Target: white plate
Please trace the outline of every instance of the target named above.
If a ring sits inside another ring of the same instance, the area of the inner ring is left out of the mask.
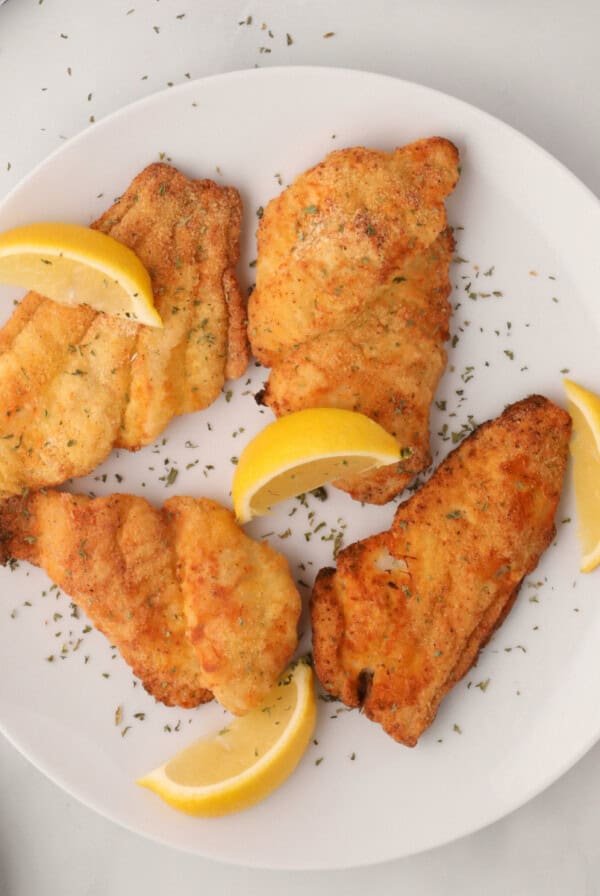
[[[335,868],[378,862],[436,846],[486,825],[525,802],[563,774],[600,735],[600,610],[597,575],[579,576],[575,522],[573,498],[569,480],[559,512],[557,540],[524,585],[516,607],[472,670],[444,701],[436,721],[413,751],[400,746],[357,712],[339,712],[340,704],[321,702],[316,738],[294,776],[267,801],[240,815],[211,821],[179,815],[132,782],[193,738],[222,724],[223,710],[213,704],[191,711],[163,708],[132,683],[130,671],[98,632],[83,633],[87,620],[72,616],[68,599],[49,590],[45,574],[30,567],[0,571],[2,593],[0,719],[3,731],[38,767],[77,798],[125,827],[175,847],[231,863],[276,868]],[[443,134],[459,146],[464,173],[448,208],[464,261],[453,266],[453,347],[432,415],[433,444],[438,460],[452,447],[451,433],[498,414],[505,404],[537,390],[564,404],[561,371],[568,368],[573,378],[599,390],[600,315],[598,308],[600,207],[594,197],[554,159],[506,125],[461,102],[420,86],[361,72],[287,68],[231,73],[171,89],[120,111],[64,146],[27,177],[0,206],[0,229],[41,218],[89,222],[122,192],[136,173],[163,153],[187,174],[237,185],[245,201],[243,283],[252,283],[256,209],[331,149],[359,144],[389,149],[425,135]],[[176,491],[230,502],[231,458],[271,416],[256,406],[250,393],[259,389],[266,372],[255,366],[207,411],[175,421],[157,444],[135,455],[114,454],[97,473],[69,487],[78,490],[139,492],[158,503],[175,492],[160,479],[174,464],[179,469]],[[271,531],[270,542],[287,555],[298,578],[309,585],[320,566],[331,563],[333,538],[343,519],[345,543],[387,527],[395,507],[364,508],[330,489],[328,502],[312,501],[289,518],[290,505],[247,528],[257,538]],[[123,721],[115,726],[115,709],[122,705]],[[291,525],[293,537],[278,538]]]

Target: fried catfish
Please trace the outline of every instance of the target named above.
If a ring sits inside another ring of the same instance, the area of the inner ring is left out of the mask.
[[[58,304],[35,293],[27,294],[0,333],[0,498],[55,484],[89,473],[116,447],[135,450],[154,441],[174,416],[205,408],[217,398],[226,379],[242,376],[248,362],[244,304],[236,278],[242,203],[236,190],[207,180],[190,180],[171,166],[159,162],[146,168],[107,212],[93,226],[134,250],[151,275],[155,304],[164,323],[164,329],[150,328],[97,312],[84,305],[72,307]]]
[[[256,542],[243,533],[228,510],[207,499],[171,497],[159,511],[142,498],[122,493],[96,499],[47,490],[0,501],[0,561],[17,558],[44,568],[52,580],[77,604],[118,650],[151,695],[167,705],[194,706],[214,697],[234,714],[243,714],[262,702],[289,661],[297,645],[297,624],[302,604],[285,559],[266,544]]]
[[[450,312],[449,266],[455,245],[443,204],[458,180],[458,152],[452,144],[440,137],[415,142],[389,153],[359,147],[333,152],[267,205],[259,224],[256,286],[248,306],[249,336],[253,353],[262,364],[272,368],[261,398],[278,416],[309,407],[340,407],[365,413],[395,436],[403,452],[403,462],[335,482],[358,500],[384,504],[400,492],[411,479],[430,464],[428,412],[445,365]]]
[[[480,650],[511,609],[523,578],[533,571],[555,534],[554,518],[562,488],[572,422],[567,413],[542,396],[532,396],[508,407],[500,417],[481,426],[451,453],[423,487],[397,509],[391,529],[351,545],[338,555],[337,569],[324,569],[318,574],[312,596],[313,643],[316,671],[324,687],[350,707],[359,707],[397,741],[412,747],[434,719],[441,700],[474,663]]]

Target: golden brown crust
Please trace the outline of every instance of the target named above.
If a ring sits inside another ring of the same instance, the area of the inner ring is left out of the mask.
[[[230,711],[241,714],[260,704],[289,661],[297,644],[296,629],[301,603],[285,560],[266,544],[253,542],[237,526],[230,512],[209,500],[175,497],[158,510],[143,499],[128,494],[95,499],[48,490],[0,502],[0,562],[13,557],[41,566],[118,649],[146,689],[158,700],[168,705],[194,706],[215,697]]]
[[[93,225],[108,233],[134,250],[151,273],[156,306],[163,320],[164,329],[138,328],[130,366],[131,377],[122,425],[117,435],[116,445],[134,450],[153,441],[175,415],[192,412],[206,407],[217,398],[230,371],[240,376],[246,368],[248,357],[247,343],[239,326],[245,310],[234,270],[238,261],[242,208],[238,192],[230,187],[221,187],[210,180],[190,180],[174,168],[163,163],[155,163],[137,176],[118,202]]]
[[[456,149],[447,141],[435,137],[386,153],[360,147],[335,152],[305,174],[266,207],[258,229],[257,285],[249,301],[249,334],[253,352],[262,363],[273,367],[262,398],[278,416],[307,407],[333,406],[362,411],[394,434],[406,455],[401,464],[335,482],[358,500],[383,504],[399,493],[415,474],[429,465],[429,408],[447,358],[442,344],[448,338],[450,281],[447,274],[455,241],[446,224],[444,198],[453,188],[458,177]]]
[[[243,329],[244,303],[234,274],[239,252],[241,201],[236,190],[207,181],[191,181],[171,166],[159,162],[142,170],[119,200],[93,225],[131,247],[150,271],[156,304],[166,326],[160,331],[94,312],[86,306],[66,307],[29,293],[0,333],[0,497],[18,493],[23,489],[56,484],[91,471],[107,456],[113,446],[135,449],[152,442],[174,416],[204,408],[218,397],[226,377],[242,374],[249,354]]]
[[[187,622],[187,635],[201,664],[204,681],[219,701],[233,712],[242,713],[260,704],[290,660],[297,643],[296,629],[300,610],[300,598],[290,576],[287,561],[266,543],[258,543],[247,537],[236,523],[231,512],[211,501],[179,497],[166,502],[163,509],[174,537],[175,555]],[[200,538],[203,550],[196,548]]]
[[[350,706],[362,705],[364,712],[397,740],[412,747],[433,720],[441,699],[472,665],[480,649],[509,612],[523,578],[532,572],[555,533],[554,518],[562,487],[571,423],[567,413],[539,395],[509,406],[500,417],[482,426],[448,456],[428,482],[397,510],[391,530],[351,545],[339,554],[337,572],[326,571],[317,577],[312,599],[313,640],[316,671],[326,688]]]
[[[225,379],[236,379],[242,376],[246,370],[248,364],[247,313],[246,304],[236,275],[232,268],[223,273],[223,287],[228,310],[227,355],[225,370]]]

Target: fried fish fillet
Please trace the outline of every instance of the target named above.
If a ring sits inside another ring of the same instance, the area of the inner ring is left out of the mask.
[[[433,721],[442,698],[475,662],[479,651],[510,610],[524,577],[533,571],[555,534],[554,518],[562,487],[571,426],[569,415],[544,397],[532,396],[508,407],[500,417],[481,426],[451,453],[422,488],[398,508],[390,530],[351,545],[338,555],[337,571],[325,568],[318,574],[312,597],[313,648],[317,673],[325,688],[349,706],[358,706],[396,740],[411,747]]]
[[[116,647],[149,693],[164,704],[192,707],[213,697],[233,713],[243,714],[261,703],[291,658],[297,643],[297,626],[301,603],[285,559],[266,544],[255,542],[243,533],[228,510],[209,500],[174,496],[158,511],[143,498],[122,494],[96,499],[49,490],[11,498],[0,503],[0,561],[13,557],[43,567],[51,578],[86,614]]]
[[[279,416],[308,407],[336,406],[365,413],[394,435],[403,450],[403,463],[335,482],[358,500],[384,504],[401,491],[416,473],[429,466],[429,409],[446,361],[444,343],[448,337],[450,284],[448,273],[454,245],[443,202],[458,180],[458,156],[455,146],[440,137],[416,142],[389,153],[359,147],[333,152],[266,206],[258,230],[257,282],[248,306],[250,344],[257,360],[273,369],[260,399]]]
[[[156,306],[164,322],[164,330],[137,325],[93,310],[86,306],[67,307],[29,292],[0,333],[0,498],[54,484],[91,472],[116,446],[134,450],[153,442],[174,416],[205,408],[217,398],[226,379],[240,376],[246,368],[248,356],[245,328],[245,307],[234,272],[239,253],[241,203],[237,190],[206,180],[191,181],[170,165],[157,162],[140,173],[121,197],[93,226],[132,248],[150,272]]]

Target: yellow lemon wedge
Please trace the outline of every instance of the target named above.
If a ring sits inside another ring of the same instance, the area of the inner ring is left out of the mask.
[[[96,310],[154,327],[162,327],[162,321],[154,305],[150,276],[141,261],[133,251],[113,238],[99,231],[80,225],[52,222],[41,222],[14,228],[0,234],[0,282],[19,286],[36,292],[59,303],[67,305],[87,304]]]
[[[573,422],[573,434],[570,447],[573,461],[575,492],[578,517],[578,528],[582,551],[580,563],[581,572],[591,572],[600,562],[600,396],[565,378],[564,383],[569,409]]]
[[[316,704],[311,666],[304,660],[299,660],[289,668],[270,693],[263,706],[233,721],[215,735],[198,740],[158,768],[138,780],[138,784],[153,791],[174,808],[192,815],[215,816],[233,813],[249,807],[263,799],[284,782],[295,769],[310,741],[316,721]]]
[[[241,523],[247,522],[253,517],[267,513],[274,504],[350,474],[397,462],[401,459],[401,450],[393,436],[365,415],[348,410],[333,408],[312,408],[291,413],[272,422],[247,444],[240,456],[233,478],[232,493],[235,513]]]

